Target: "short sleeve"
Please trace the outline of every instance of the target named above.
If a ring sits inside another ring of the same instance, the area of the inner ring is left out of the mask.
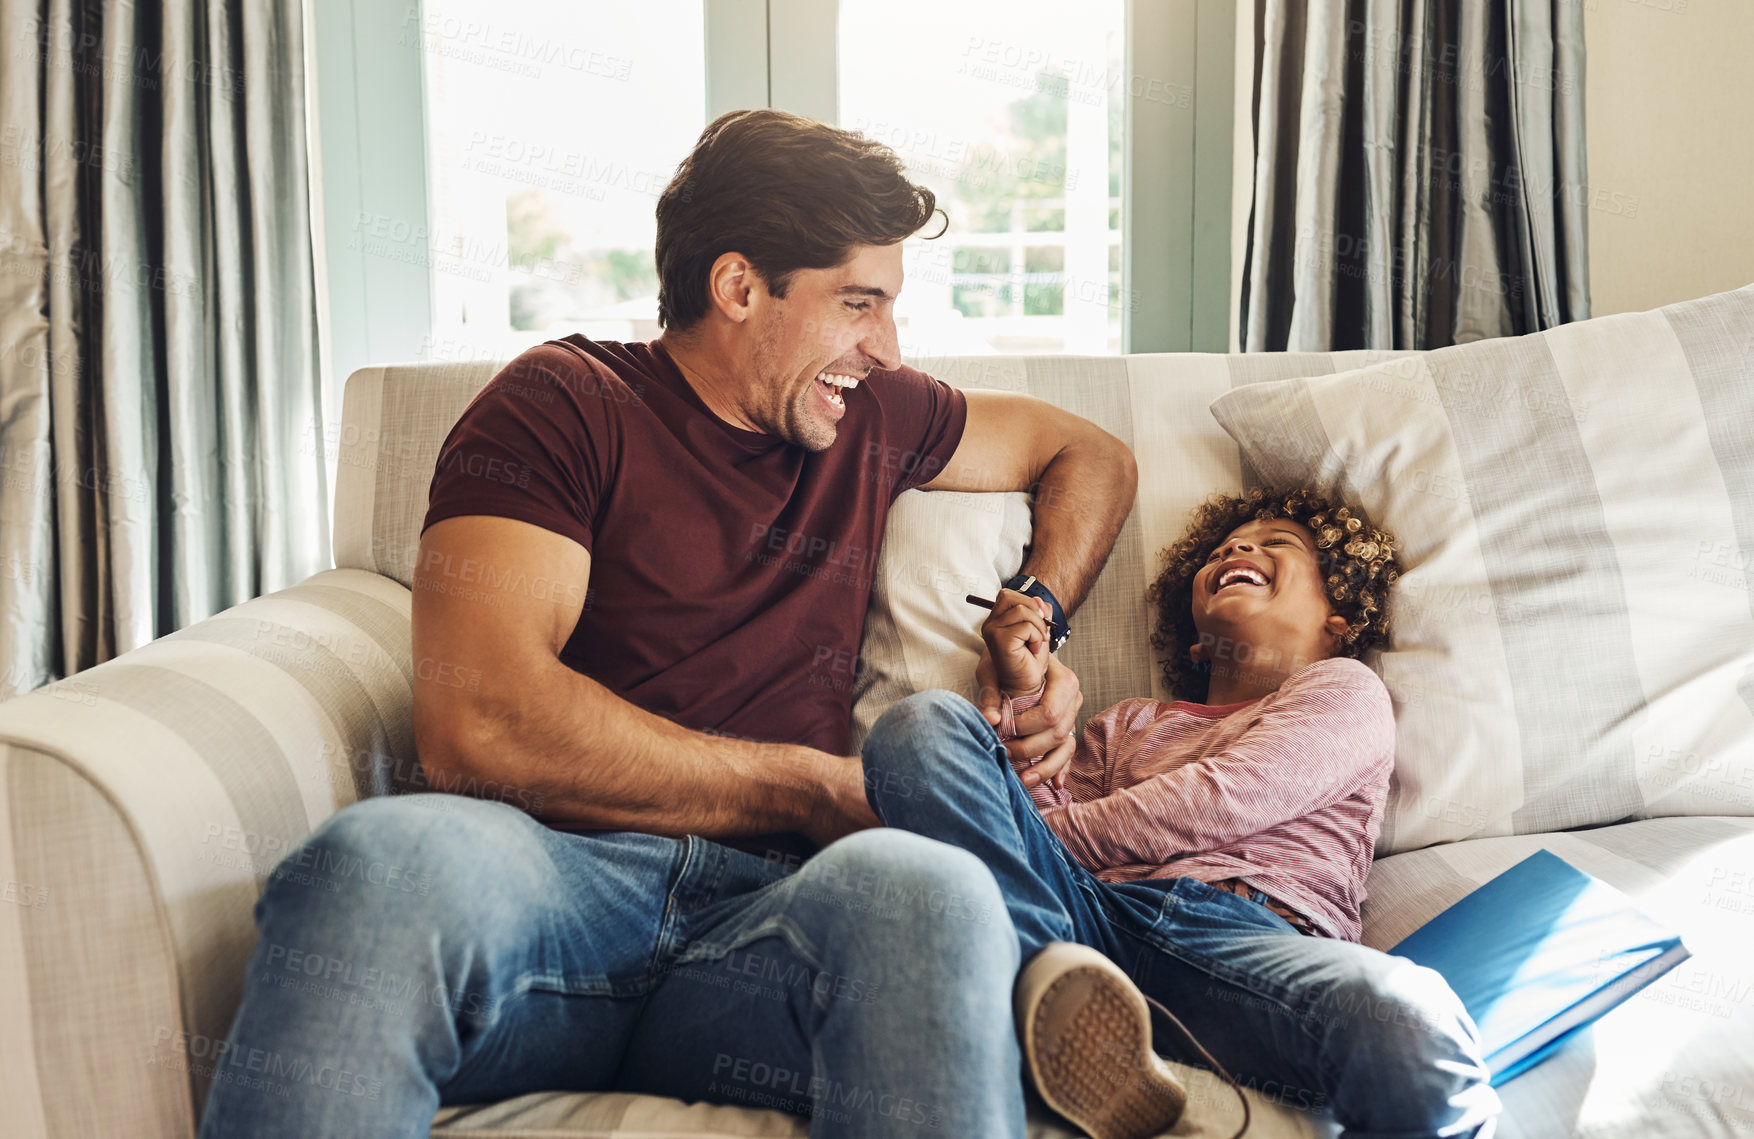
[[[575,373],[593,367],[558,345],[546,344],[527,350],[495,376],[464,411],[442,445],[436,461],[422,533],[437,521],[463,515],[492,515],[523,521],[569,538],[590,551],[606,466],[604,452],[614,433],[606,418],[617,404],[609,400],[576,398],[585,387]]]
[[[873,372],[865,381],[884,406],[886,436],[884,462],[894,480],[891,498],[932,480],[947,465],[959,445],[966,425],[967,397],[958,389],[919,370],[904,366],[893,371]]]

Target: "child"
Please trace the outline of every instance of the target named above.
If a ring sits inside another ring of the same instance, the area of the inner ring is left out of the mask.
[[[863,749],[869,801],[884,822],[969,848],[995,872],[1023,950],[1015,1000],[1026,1061],[1043,1100],[1097,1139],[1154,1136],[1179,1118],[1186,1094],[1153,1051],[1147,996],[1168,1006],[1195,1041],[1165,1040],[1177,1060],[1207,1056],[1274,1101],[1305,1108],[1330,1107],[1348,1135],[1489,1136],[1497,1109],[1471,1020],[1438,974],[1358,944],[1359,914],[1394,757],[1393,707],[1379,678],[1356,658],[1387,634],[1389,588],[1399,576],[1393,537],[1310,491],[1252,490],[1242,497],[1217,496],[1196,510],[1190,530],[1169,549],[1151,593],[1160,625],[1153,637],[1174,702],[1131,698],[1091,718],[1063,779],[1025,789],[1017,774],[1037,761],[1010,759],[1002,742],[1044,689],[1048,636],[1043,601],[1004,590],[982,628],[1004,696],[997,733],[967,702],[928,692],[904,699],[878,722]]]

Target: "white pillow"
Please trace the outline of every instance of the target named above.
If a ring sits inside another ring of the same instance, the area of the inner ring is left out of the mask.
[[[982,647],[978,628],[986,613],[965,600],[969,593],[992,600],[1004,581],[1017,572],[1032,530],[1028,498],[1022,493],[974,493],[910,490],[902,493],[891,506],[855,672],[851,745],[856,753],[880,714],[894,702],[916,691],[939,688],[957,692],[975,702],[974,672]]]
[[[1396,701],[1398,766],[1378,850],[1384,854],[1477,835],[1539,833],[1654,815],[1754,815],[1754,617],[1748,585],[1748,554],[1754,550],[1754,286],[1653,312],[1600,318],[1525,337],[1478,341],[1335,375],[1240,387],[1214,401],[1212,410],[1260,481],[1288,486],[1312,483],[1358,504],[1401,539],[1406,570],[1394,597],[1392,647],[1374,661]]]

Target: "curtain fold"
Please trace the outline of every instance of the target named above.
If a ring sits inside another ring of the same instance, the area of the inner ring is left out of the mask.
[[[1254,183],[1240,301],[1243,350],[1425,349],[1476,339],[1532,332],[1589,316],[1587,245],[1588,186],[1584,135],[1582,6],[1570,0],[1255,0]]]
[[[0,585],[0,699],[77,672],[244,600],[296,582],[331,563],[326,472],[315,441],[322,415],[307,166],[302,4],[296,2],[115,4],[96,0],[0,0],[0,218]]]

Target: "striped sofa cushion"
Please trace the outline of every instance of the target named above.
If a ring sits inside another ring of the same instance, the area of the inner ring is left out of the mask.
[[[1189,511],[1213,491],[1240,489],[1242,476],[1237,446],[1212,418],[1208,405],[1234,386],[1323,374],[1395,357],[1387,352],[1231,355],[1176,353],[1097,357],[1048,356],[923,358],[907,362],[957,387],[1023,392],[1087,418],[1128,444],[1140,472],[1136,500],[1102,573],[1072,621],[1074,633],[1058,655],[1078,676],[1085,696],[1080,721],[1124,699],[1145,695],[1167,698],[1150,644],[1151,616],[1144,591],[1158,569],[1159,552],[1181,533]],[[985,613],[964,601],[969,592],[990,598],[1019,567],[1031,532],[1030,506],[1024,494],[963,494],[914,490],[900,495],[889,516],[854,679],[853,741],[858,745],[887,706],[914,691],[939,687],[974,697],[973,672],[982,646],[978,630]]]
[[[1394,643],[1377,664],[1397,703],[1398,771],[1378,850],[1401,851],[1468,836],[1540,833],[1652,815],[1754,815],[1754,620],[1746,563],[1754,544],[1754,285],[1740,290],[1646,313],[1601,318],[1526,337],[1475,342],[1331,376],[1239,388],[1211,408],[1262,477],[1284,483],[1317,482],[1363,504],[1374,520],[1399,534],[1408,569],[1397,590]]]

